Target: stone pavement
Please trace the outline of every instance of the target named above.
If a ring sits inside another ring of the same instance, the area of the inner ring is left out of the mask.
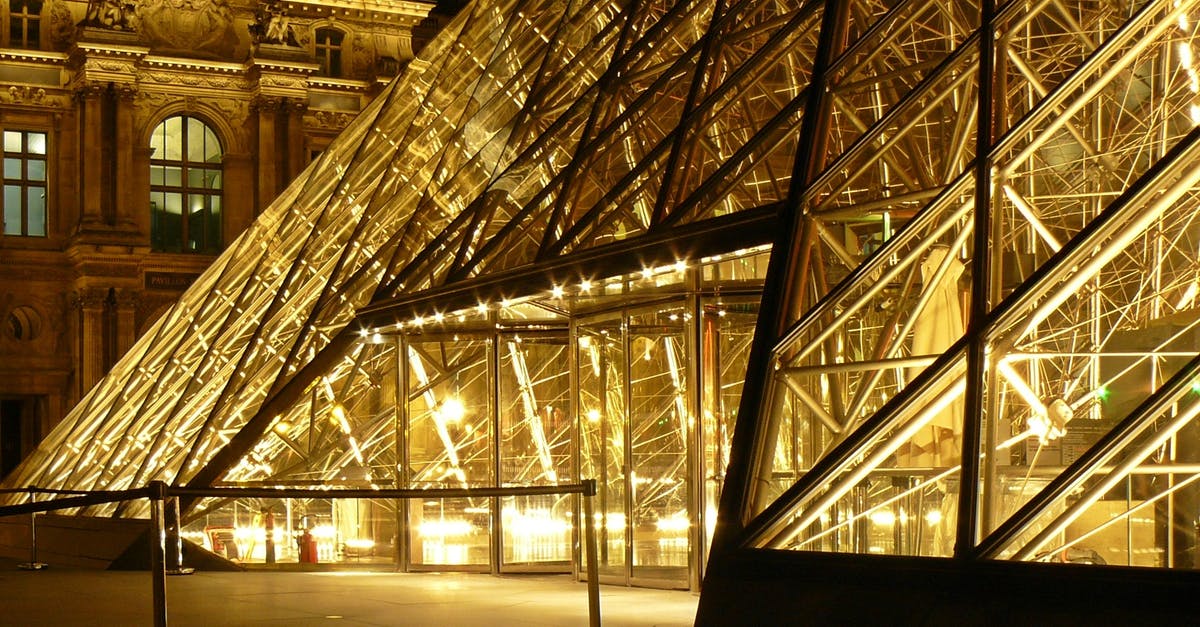
[[[173,626],[271,625],[336,627],[401,625],[428,626],[500,625],[505,626],[571,626],[587,624],[587,587],[563,575],[526,575],[498,576],[458,573],[417,574],[405,573],[249,571],[224,573],[202,572],[167,579],[168,623]],[[34,572],[17,570],[15,562],[0,560],[0,625],[43,626],[86,625],[149,625],[152,617],[150,575],[146,572],[121,572],[50,569]],[[685,626],[693,623],[698,597],[688,592],[600,586],[602,624],[613,627]]]

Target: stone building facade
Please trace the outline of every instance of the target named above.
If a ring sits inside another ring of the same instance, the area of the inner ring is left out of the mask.
[[[0,9],[0,129],[4,142],[3,230],[0,241],[0,476],[7,473],[91,387],[139,335],[393,77],[402,71],[443,19],[432,3],[328,0],[259,2],[246,0],[7,0]]]

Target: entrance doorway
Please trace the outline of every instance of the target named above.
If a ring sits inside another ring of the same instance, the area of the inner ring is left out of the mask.
[[[6,476],[33,450],[40,438],[40,408],[45,402],[45,398],[36,396],[0,396],[0,477]]]

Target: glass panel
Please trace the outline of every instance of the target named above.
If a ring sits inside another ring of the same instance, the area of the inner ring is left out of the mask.
[[[23,152],[22,139],[22,133],[18,131],[4,131],[4,152]]]
[[[7,179],[24,179],[22,169],[22,159],[7,157],[4,160],[4,177]]]
[[[164,174],[163,184],[176,187],[182,186],[182,168],[168,166],[163,168],[163,176]]]
[[[1193,368],[1191,381],[1186,377],[1176,380],[1160,402],[1121,421],[1108,445],[1082,453],[1077,461],[1084,466],[1081,475],[1059,488],[1057,495],[1029,522],[1013,530],[1012,537],[997,553],[997,557],[1056,563],[1080,563],[1191,569],[1195,567],[1195,513],[1200,502],[1197,466],[1200,458],[1200,403]],[[1026,480],[1018,476],[1013,483]]]
[[[411,343],[407,349],[408,385],[408,484],[414,488],[493,486],[491,447],[492,434],[491,378],[487,372],[492,346],[487,340],[432,340]],[[490,563],[491,499],[429,499],[410,503],[410,560],[415,565],[486,565]]]
[[[749,354],[758,312],[758,298],[704,298],[703,302],[702,335],[699,359],[702,366],[702,400],[704,479],[704,540],[706,548],[711,542],[717,515],[717,508],[730,453],[730,442],[736,421]]]
[[[46,134],[38,132],[29,132],[25,134],[27,143],[26,151],[31,154],[43,155],[47,154],[46,139]]]
[[[814,266],[798,271],[809,291],[825,297],[804,314],[775,352],[778,365],[772,372],[771,398],[773,453],[762,458],[772,483],[757,489],[754,506],[761,509],[804,475],[823,456],[900,393],[965,332],[964,303],[968,302],[969,286],[962,281],[969,246],[971,206],[969,181],[961,181],[942,195],[878,248],[845,280],[831,289],[828,282],[846,277],[827,266]],[[864,223],[834,230],[814,218],[808,227],[822,233],[812,258],[856,257],[848,250],[860,250],[883,223]]]
[[[628,522],[626,511],[626,420],[624,374],[625,355],[620,318],[583,322],[579,325],[577,353],[581,442],[580,462],[582,476],[597,479],[596,510],[600,574],[610,576],[625,577]]]
[[[208,196],[209,207],[208,218],[206,221],[206,242],[209,251],[215,252],[221,248],[223,244],[222,229],[221,206],[221,198],[218,196]]]
[[[491,511],[489,499],[435,499],[413,500],[410,505],[410,527],[412,535],[410,542],[410,561],[414,565],[470,566],[487,566],[490,562],[490,543]]]
[[[551,336],[523,334],[502,337],[498,379],[499,383],[501,484],[505,486],[545,485],[570,482],[572,476],[570,459],[572,423],[568,401],[569,379],[566,335],[562,334]],[[569,563],[571,555],[571,527],[575,499],[569,495],[505,498],[502,511],[504,564],[554,562]]]
[[[687,387],[689,362],[684,335],[691,318],[681,306],[645,310],[630,317],[629,331],[631,478],[633,553],[633,576],[653,579],[686,580],[689,557],[690,519],[687,482],[689,477],[686,453],[693,419]]]
[[[1194,305],[1197,271],[1200,266],[1200,188],[1190,170],[1196,151],[1177,157],[1186,170],[1165,170],[1162,177],[1127,195],[1119,213],[1107,207],[1059,253],[1059,263],[1042,265],[1040,282],[1008,311],[990,336],[993,379],[989,381],[985,408],[990,420],[983,444],[1008,451],[997,457],[986,486],[984,534],[994,529],[1154,394],[1195,354],[1200,330],[1200,317]]]
[[[156,158],[172,161],[181,161],[183,157],[183,119],[182,115],[166,119],[162,124],[163,132],[163,148],[161,156],[155,155]]]
[[[166,151],[165,147],[166,141],[166,122],[159,124],[153,131],[150,138],[151,156],[152,159],[166,159]]]
[[[872,427],[855,433],[853,449],[815,466],[807,477],[820,476],[811,489],[793,499],[785,515],[777,516],[756,542],[758,546],[783,549],[922,556],[949,556],[953,554],[961,458],[952,448],[956,430],[942,425],[961,423],[966,362],[962,357],[934,372],[934,378],[915,390],[907,390],[901,405],[892,402],[891,412],[872,418]]]
[[[204,206],[205,197],[201,195],[188,195],[189,205],[187,219],[187,234],[188,240],[187,249],[196,252],[206,252],[208,248],[205,241],[205,236],[207,224],[207,212]]]
[[[181,536],[223,557],[239,563],[338,563],[365,564],[392,563],[396,530],[394,504],[388,501],[360,499],[239,499],[203,513],[184,525]]]
[[[193,118],[187,118],[187,150],[186,161],[191,162],[201,162],[205,161],[205,139],[207,127],[200,120]]]
[[[220,163],[222,156],[221,146],[215,134],[210,127],[205,126],[204,133],[204,161],[208,163]]]
[[[23,235],[22,197],[21,188],[18,186],[6,185],[4,188],[4,233],[7,235]]]
[[[46,209],[45,188],[37,187],[31,187],[27,189],[27,213],[28,225],[27,234],[31,236],[46,236]]]
[[[32,159],[27,161],[27,167],[28,171],[27,176],[28,180],[33,181],[46,181],[46,162],[43,160]]]
[[[183,214],[183,195],[178,193],[173,193],[169,192],[164,194],[165,202],[165,211],[172,214],[181,215]]]

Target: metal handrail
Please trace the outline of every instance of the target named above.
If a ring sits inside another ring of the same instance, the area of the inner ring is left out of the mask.
[[[33,487],[0,490],[0,494],[26,493],[32,497],[37,494],[61,495],[57,498],[14,505],[0,506],[0,517],[30,514],[32,563],[36,565],[36,513],[144,498],[150,499],[151,524],[156,540],[150,541],[154,621],[155,627],[165,627],[167,623],[166,596],[166,554],[167,530],[165,526],[164,501],[170,497],[275,498],[374,498],[387,499],[497,497],[566,494],[578,494],[582,497],[585,532],[585,553],[590,627],[600,627],[597,549],[593,499],[597,492],[595,479],[585,479],[578,483],[542,486],[408,489],[325,489],[245,487],[199,487],[171,486],[156,480],[145,487],[125,490],[100,490],[92,491],[56,490]]]

